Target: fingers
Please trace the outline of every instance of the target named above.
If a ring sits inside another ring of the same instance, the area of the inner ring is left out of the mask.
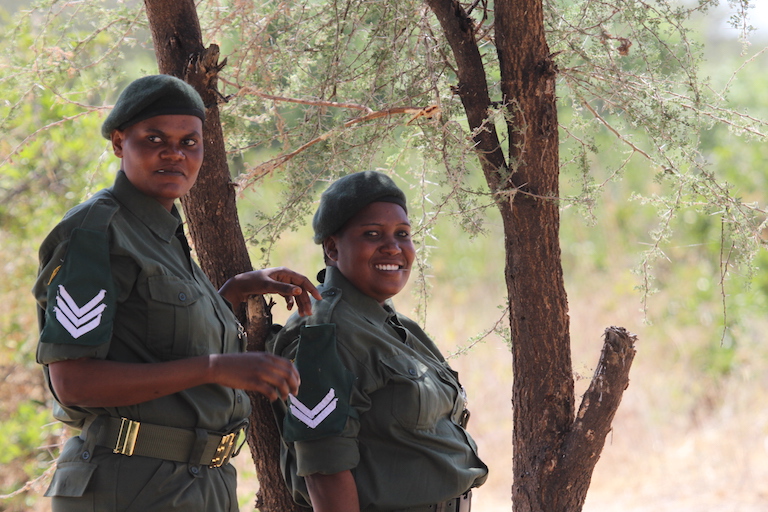
[[[248,352],[243,354],[229,354],[216,356],[215,364],[216,370],[216,382],[227,387],[258,392],[272,400],[279,398],[287,399],[290,394],[297,394],[301,382],[298,372],[292,363],[288,360],[275,355],[263,352]]]
[[[286,298],[286,305],[289,310],[293,309],[294,304],[298,304],[298,311],[300,316],[309,316],[312,312],[312,304],[310,299],[310,295],[316,299],[321,301],[322,297],[317,289],[308,278],[291,270],[281,267],[280,268],[268,269],[264,271],[269,277],[275,281],[275,293],[278,293]]]
[[[287,292],[281,295],[299,295],[303,293],[312,295],[316,300],[321,300],[322,296],[312,282],[305,276],[289,269],[282,267],[266,269],[263,271],[272,279],[280,283],[286,283],[285,287],[284,285],[277,285]]]

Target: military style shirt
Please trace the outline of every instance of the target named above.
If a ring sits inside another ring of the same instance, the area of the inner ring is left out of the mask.
[[[313,304],[313,316],[304,318],[294,315],[268,343],[269,351],[294,359],[303,380],[298,395],[275,407],[285,443],[282,455],[284,476],[297,502],[306,504],[310,501],[302,477],[315,473],[330,474],[351,469],[358,489],[361,511],[389,511],[436,503],[456,497],[486,481],[487,468],[477,455],[476,444],[462,425],[465,402],[465,396],[456,374],[448,365],[431,339],[411,320],[396,313],[390,301],[382,305],[359,291],[334,267],[327,267],[325,282],[319,287],[324,299]]]
[[[240,352],[244,349],[239,336],[238,323],[231,309],[191,257],[176,207],[170,213],[156,201],[139,192],[121,170],[112,189],[103,190],[69,212],[44,241],[40,250],[40,274],[33,290],[38,301],[41,335],[37,355],[38,362],[45,365],[56,361],[87,357],[133,363],[152,363],[209,354]],[[168,426],[222,431],[248,417],[251,405],[243,392],[216,385],[203,385],[137,405],[102,408],[60,407],[56,412],[57,419],[80,428],[84,419],[93,415],[106,415]],[[93,254],[99,251],[103,242],[108,256],[94,262]],[[100,241],[95,232],[100,228],[106,231],[105,241]],[[92,320],[78,323],[79,313],[87,318],[89,307]]]
[[[101,191],[66,214],[40,246],[40,271],[34,289],[41,333],[37,353],[52,391],[46,365],[59,361],[80,358],[93,358],[132,363],[153,363],[209,354],[241,352],[244,348],[237,320],[230,308],[191,257],[176,207],[170,212],[137,190],[122,171],[118,173],[113,188]],[[116,407],[65,407],[56,401],[53,416],[72,427],[89,430],[69,439],[59,455],[57,469],[46,495],[53,498],[53,509],[68,512],[103,512],[115,510],[138,510],[142,512],[237,512],[236,470],[229,464],[216,468],[149,457],[114,454],[111,448],[97,445],[89,422],[99,417],[127,418],[141,423],[212,432],[226,432],[248,417],[251,405],[244,392],[209,383],[135,405]]]

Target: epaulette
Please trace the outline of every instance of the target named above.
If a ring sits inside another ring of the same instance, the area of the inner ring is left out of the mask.
[[[321,291],[323,299],[319,301],[314,301],[313,308],[313,313],[305,325],[318,325],[330,323],[333,312],[335,308],[342,298],[342,289],[334,287],[330,287]]]
[[[113,217],[119,209],[119,205],[115,199],[105,194],[92,202],[82,222],[79,227],[84,229],[101,232],[106,232]]]

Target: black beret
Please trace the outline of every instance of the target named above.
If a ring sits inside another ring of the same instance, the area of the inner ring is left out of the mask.
[[[135,80],[122,91],[113,109],[103,124],[101,130],[103,136],[109,139],[113,130],[117,129],[122,130],[132,125],[149,118],[161,115],[190,115],[198,117],[204,122],[205,118],[205,106],[200,96],[192,86],[182,80],[169,75],[150,75]]]
[[[388,202],[400,205],[407,214],[406,198],[402,190],[387,175],[374,171],[364,171],[345,176],[332,183],[321,196],[319,206],[313,218],[314,239],[315,243],[319,244],[342,228],[346,222],[367,205],[374,202]]]

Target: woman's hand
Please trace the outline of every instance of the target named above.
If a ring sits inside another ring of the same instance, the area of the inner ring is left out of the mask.
[[[294,302],[298,303],[298,311],[301,317],[311,315],[311,308],[310,293],[316,300],[321,300],[322,298],[316,287],[304,276],[284,267],[278,267],[246,272],[232,277],[220,288],[219,293],[235,307],[246,301],[249,296],[275,293],[285,297],[288,310],[293,308]]]
[[[209,356],[215,382],[231,388],[248,390],[260,393],[272,401],[281,398],[287,401],[289,394],[297,395],[300,383],[299,373],[291,361],[276,355],[264,352],[247,352],[238,354],[221,354]]]

